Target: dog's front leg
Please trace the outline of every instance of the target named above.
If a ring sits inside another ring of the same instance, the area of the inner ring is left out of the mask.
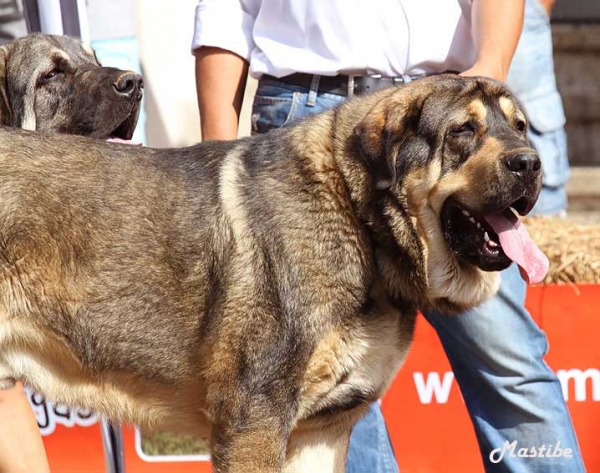
[[[215,473],[280,473],[284,463],[286,445],[289,434],[284,425],[284,420],[279,417],[280,412],[272,409],[265,410],[252,405],[242,406],[235,413],[231,413],[226,418],[222,417],[213,424],[211,443],[212,462]]]
[[[364,413],[364,408],[362,407],[338,415],[335,419],[325,419],[294,429],[291,434],[289,439],[285,464],[283,473],[345,473],[347,455],[350,437],[353,426]]]
[[[11,377],[0,377],[0,390],[7,389],[14,387],[16,383],[15,379]]]
[[[0,355],[0,390],[5,389],[11,388],[15,386],[16,380],[13,376],[13,371],[2,361],[2,357]]]

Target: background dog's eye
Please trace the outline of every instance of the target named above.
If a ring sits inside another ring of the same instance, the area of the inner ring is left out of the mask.
[[[451,134],[455,136],[463,136],[467,135],[472,134],[476,131],[470,121],[459,126],[455,127],[451,130]]]
[[[520,132],[525,132],[527,127],[525,121],[521,120],[517,120],[516,125],[517,130]]]
[[[43,75],[41,79],[42,82],[48,82],[62,74],[63,74],[63,71],[62,71],[57,68],[56,68],[51,71]]]

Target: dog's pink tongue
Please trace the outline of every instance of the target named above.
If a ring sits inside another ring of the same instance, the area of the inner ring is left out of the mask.
[[[505,212],[505,213],[493,215],[485,218],[499,236],[501,246],[505,254],[513,261],[518,264],[522,278],[529,284],[537,283],[542,281],[548,272],[549,264],[548,259],[537,246],[530,237],[525,227],[518,218],[518,217],[511,212]]]
[[[134,142],[133,142],[130,140],[124,140],[120,138],[114,137],[112,138],[108,138],[107,141],[112,142],[137,146],[142,146],[142,143]]]

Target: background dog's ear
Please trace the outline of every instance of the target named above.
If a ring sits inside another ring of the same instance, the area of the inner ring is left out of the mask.
[[[391,188],[396,181],[396,161],[399,148],[402,143],[410,134],[417,125],[425,98],[429,93],[429,88],[421,86],[415,87],[402,86],[404,94],[399,90],[380,100],[357,126],[354,131],[357,137],[361,154],[372,176],[375,188],[379,190],[386,190]]]
[[[8,89],[7,67],[9,55],[10,53],[9,48],[6,44],[5,46],[0,47],[0,124],[5,125],[12,126],[13,124],[12,110],[10,103]]]

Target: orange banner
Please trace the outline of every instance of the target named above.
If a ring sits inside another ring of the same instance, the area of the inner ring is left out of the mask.
[[[85,410],[72,409],[60,404],[55,404],[47,400],[41,395],[26,389],[28,398],[36,417],[43,439],[48,458],[52,471],[63,473],[102,473],[106,471],[100,424],[95,414]]]

